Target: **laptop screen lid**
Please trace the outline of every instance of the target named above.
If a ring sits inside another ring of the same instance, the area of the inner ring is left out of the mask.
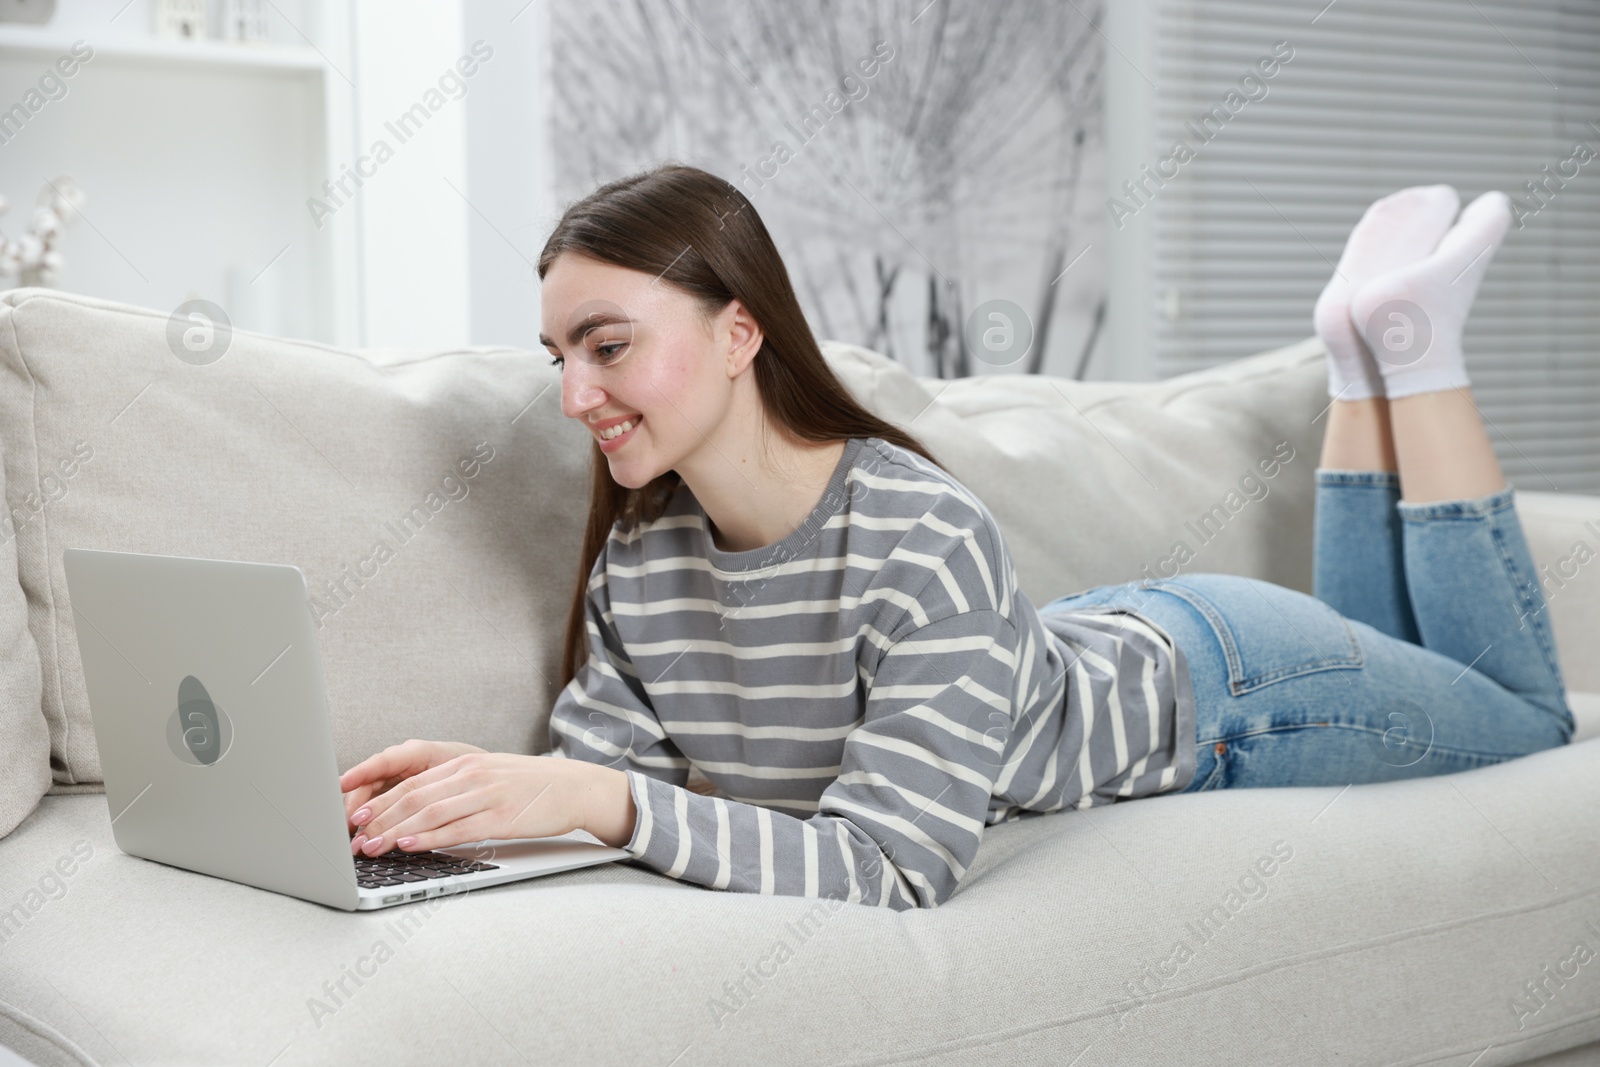
[[[304,575],[296,566],[67,548],[63,560],[116,845],[128,854],[350,910],[360,897],[346,827],[319,653]]]

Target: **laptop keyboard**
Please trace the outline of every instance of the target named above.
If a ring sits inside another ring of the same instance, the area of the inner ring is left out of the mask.
[[[498,865],[476,861],[468,861],[440,852],[406,852],[395,850],[375,857],[356,855],[357,885],[363,888],[387,887],[442,878],[453,875],[498,869]]]

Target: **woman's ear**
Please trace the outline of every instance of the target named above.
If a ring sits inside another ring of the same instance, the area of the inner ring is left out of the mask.
[[[740,300],[733,299],[722,314],[726,322],[727,348],[726,353],[729,376],[734,377],[745,369],[762,347],[764,336],[762,329]]]

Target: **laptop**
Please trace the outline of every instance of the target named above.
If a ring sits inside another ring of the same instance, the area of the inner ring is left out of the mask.
[[[375,858],[352,855],[308,588],[303,571],[291,565],[66,548],[63,561],[116,847],[127,854],[349,911],[368,910],[590,866],[629,856],[580,830],[552,838],[485,841],[423,853],[392,852]]]

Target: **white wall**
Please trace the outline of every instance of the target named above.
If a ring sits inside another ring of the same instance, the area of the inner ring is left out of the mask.
[[[538,351],[539,291],[535,269],[538,254],[560,215],[552,198],[547,116],[549,66],[546,51],[549,12],[546,0],[474,0],[463,6],[466,41],[485,40],[495,49],[494,59],[485,66],[467,99],[467,160],[473,208],[467,220],[470,273],[470,335],[472,344],[505,344]]]
[[[467,220],[471,195],[466,158],[466,104],[484,70],[463,77],[455,64],[467,52],[460,0],[357,0],[352,4],[355,96],[355,148],[350,158],[333,160],[332,174],[344,176],[347,168],[368,172],[347,203],[358,211],[362,336],[366,345],[377,347],[443,347],[464,343],[470,332]],[[402,117],[415,107],[415,126],[402,126]]]
[[[358,143],[365,155],[376,138],[388,140],[395,154],[359,193],[363,334],[367,345],[415,347],[492,344],[538,349],[537,255],[559,215],[552,202],[546,120],[548,12],[547,0],[452,0],[356,0],[355,16]],[[463,53],[478,62],[460,99],[447,99],[416,136],[402,144],[384,125],[416,102]]]
[[[49,41],[84,41],[96,54],[65,81],[67,94],[46,104],[0,149],[0,190],[12,203],[0,226],[13,239],[27,230],[30,212],[46,178],[69,174],[86,194],[84,217],[69,225],[61,245],[67,265],[58,287],[166,311],[193,297],[236,306],[236,325],[292,335],[324,337],[334,330],[321,295],[329,284],[325,250],[302,204],[323,157],[320,72],[231,64],[164,61],[128,47],[150,39],[150,10],[146,0],[63,0],[50,26],[38,31]],[[0,110],[17,103],[55,61],[55,49],[11,46],[0,48]],[[279,8],[290,20],[305,23],[301,3],[283,2]],[[281,43],[301,43],[282,18],[276,23]]]
[[[458,0],[280,0],[269,10],[274,42],[326,60],[323,69],[276,69],[261,65],[172,61],[152,52],[150,0],[62,0],[54,19],[38,32],[99,47],[69,82],[66,97],[49,102],[0,152],[0,191],[13,201],[0,230],[19,237],[44,177],[70,173],[87,195],[84,218],[70,224],[61,246],[67,260],[59,288],[163,310],[197,297],[221,304],[239,328],[355,346],[438,347],[487,342],[537,347],[537,290],[532,263],[551,227],[541,90],[546,4],[492,0],[468,5]],[[0,108],[22,98],[55,56],[12,38],[0,41]],[[419,103],[428,117],[404,139],[387,125]],[[479,39],[492,54],[484,61],[470,52]],[[456,62],[465,55],[474,74],[462,76]],[[378,141],[393,153],[379,163]]]

